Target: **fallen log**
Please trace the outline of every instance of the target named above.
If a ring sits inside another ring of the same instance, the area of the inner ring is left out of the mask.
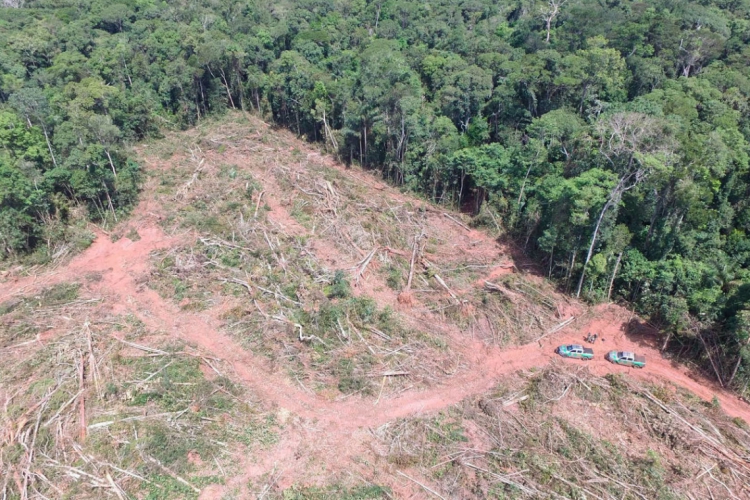
[[[407,376],[411,373],[408,371],[387,371],[389,372],[385,372],[377,374],[369,374],[368,377],[388,377],[403,376]]]
[[[560,323],[543,334],[543,335],[536,339],[536,341],[539,341],[551,334],[560,331],[574,321],[577,317],[573,316]]]
[[[470,228],[462,222],[457,219],[446,213],[443,213],[443,216],[460,226],[467,231],[471,231],[471,228]]]

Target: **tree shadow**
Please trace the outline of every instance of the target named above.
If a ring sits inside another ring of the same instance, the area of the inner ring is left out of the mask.
[[[642,347],[651,349],[660,350],[663,341],[658,329],[652,325],[641,319],[634,317],[628,321],[624,322],[621,328],[628,340]]]
[[[695,363],[699,360],[688,352],[695,348],[692,342],[687,342],[674,338],[669,342],[666,349],[662,350],[665,334],[661,333],[660,329],[649,323],[639,318],[632,318],[621,325],[627,339],[641,347],[655,350],[659,352],[661,359],[668,361],[673,368],[686,368],[689,377],[702,383],[708,381],[718,389],[719,385],[714,374],[704,366]]]
[[[539,277],[543,278],[559,292],[567,295],[564,289],[554,280],[549,280],[543,264],[539,260],[534,258],[526,252],[515,238],[507,234],[503,234],[495,239],[496,243],[503,247],[508,253],[515,266],[519,271]]]

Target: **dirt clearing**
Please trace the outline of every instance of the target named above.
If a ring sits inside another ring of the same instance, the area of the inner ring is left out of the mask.
[[[4,490],[25,498],[62,488],[83,497],[155,494],[158,498],[278,498],[401,498],[429,496],[431,489],[446,499],[493,495],[611,497],[621,483],[634,499],[652,488],[666,492],[686,492],[705,466],[709,492],[722,496],[720,482],[741,498],[744,468],[733,461],[747,452],[748,405],[660,356],[654,334],[627,311],[615,306],[586,307],[559,294],[498,242],[494,228],[472,229],[462,216],[409,197],[356,169],[345,169],[285,132],[275,131],[259,121],[230,114],[229,118],[140,147],[148,179],[136,213],[111,234],[98,233],[92,247],[70,260],[31,275],[8,273],[0,287],[1,350],[10,358],[0,391],[5,403],[2,461],[12,468]],[[593,362],[562,360],[553,351],[558,344],[580,342],[589,331],[601,334]],[[630,349],[647,356],[646,370],[630,370],[605,361],[605,352]],[[653,430],[659,414],[672,420],[684,445],[671,449],[666,432]],[[636,404],[609,430],[605,417],[626,407]],[[673,471],[682,457],[699,450],[701,454],[680,472]],[[189,443],[157,455],[161,443]],[[569,485],[578,474],[586,477],[585,486]],[[537,451],[518,456],[524,446]],[[569,463],[585,455],[582,465]]]

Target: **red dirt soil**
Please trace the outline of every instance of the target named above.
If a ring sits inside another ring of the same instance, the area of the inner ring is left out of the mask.
[[[222,360],[221,370],[230,370],[229,375],[245,385],[265,403],[281,414],[292,415],[284,426],[280,442],[255,460],[247,457],[243,477],[230,479],[225,487],[209,486],[200,498],[220,498],[224,491],[247,484],[248,479],[257,478],[274,470],[280,471],[278,485],[284,487],[304,478],[295,463],[301,454],[317,457],[326,474],[351,469],[353,457],[367,453],[368,430],[396,419],[434,412],[491,389],[503,376],[522,370],[542,367],[551,362],[584,363],[597,375],[624,372],[643,381],[678,384],[706,400],[716,396],[725,412],[750,422],[750,407],[708,380],[690,373],[686,367],[662,358],[656,345],[657,335],[644,326],[629,334],[628,328],[636,318],[624,308],[612,304],[595,307],[593,320],[579,319],[565,329],[538,342],[511,348],[492,347],[423,316],[424,328],[445,330],[455,354],[457,372],[429,390],[408,390],[395,397],[372,401],[354,397],[334,402],[305,391],[281,374],[272,372],[266,361],[255,356],[222,331],[219,314],[225,303],[203,313],[187,312],[161,298],[156,292],[138,283],[149,271],[149,255],[156,250],[171,248],[181,243],[185,238],[169,236],[157,225],[154,205],[143,202],[128,225],[138,228],[139,241],[122,238],[115,242],[103,234],[85,251],[66,265],[39,276],[5,280],[0,286],[0,301],[55,283],[78,281],[87,273],[101,273],[102,279],[85,284],[87,292],[103,295],[102,312],[133,313],[152,331],[185,341],[205,353]],[[446,231],[454,230],[456,237],[452,242],[457,252],[499,251],[498,243],[480,231],[468,231],[440,217],[436,217]],[[580,343],[587,332],[597,332],[601,340],[594,347],[596,355],[594,361],[559,360],[553,349],[563,343]],[[648,365],[643,371],[608,363],[603,355],[614,349],[631,350],[646,356]],[[296,230],[305,231],[279,206],[271,201],[272,220]],[[493,279],[510,270],[507,264],[499,262],[488,270],[486,279]],[[378,184],[377,190],[391,189],[361,173],[351,174],[366,177],[367,185]],[[327,253],[328,245],[320,241],[316,252]],[[403,303],[401,308],[409,310],[409,303]],[[484,280],[477,280],[475,286],[481,286]],[[390,302],[397,303],[395,292]]]

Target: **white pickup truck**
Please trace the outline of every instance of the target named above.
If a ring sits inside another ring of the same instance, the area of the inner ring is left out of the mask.
[[[630,366],[638,368],[644,368],[646,363],[645,356],[641,356],[637,355],[632,352],[622,351],[612,351],[608,353],[607,357],[611,362],[623,365]]]

